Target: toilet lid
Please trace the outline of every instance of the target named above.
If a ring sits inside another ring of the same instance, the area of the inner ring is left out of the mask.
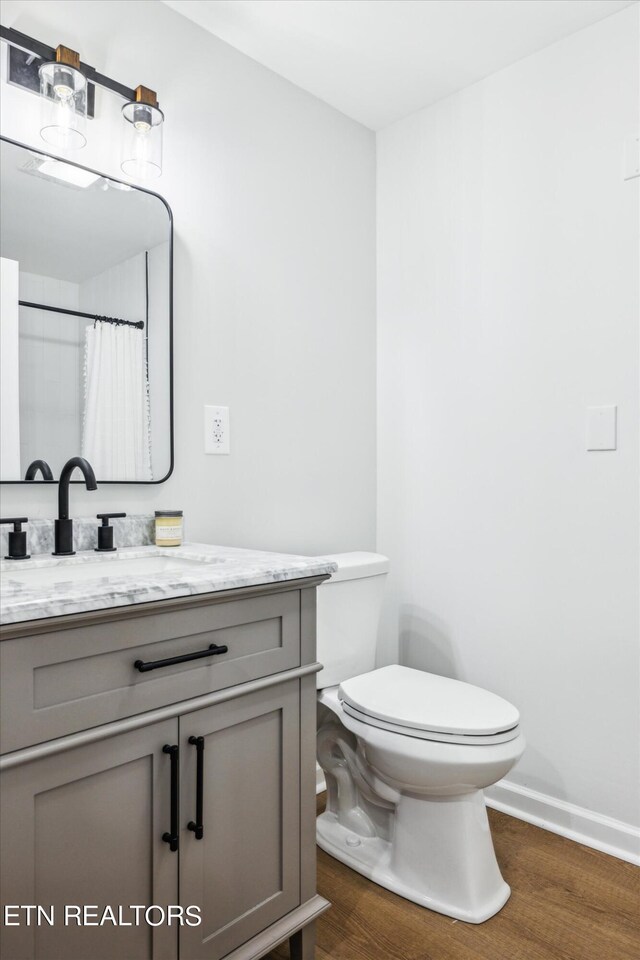
[[[411,730],[469,736],[489,736],[507,731],[519,724],[519,712],[512,704],[487,690],[456,680],[397,665],[391,665],[344,681],[339,688],[339,698],[357,711],[365,722],[368,717]]]

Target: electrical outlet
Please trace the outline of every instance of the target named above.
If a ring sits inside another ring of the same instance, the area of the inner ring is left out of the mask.
[[[204,449],[206,454],[228,455],[230,451],[229,422],[229,408],[224,406],[212,406],[204,405]]]

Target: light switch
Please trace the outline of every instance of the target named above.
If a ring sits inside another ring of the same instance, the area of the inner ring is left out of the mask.
[[[611,451],[617,449],[617,405],[587,407],[587,421],[586,438],[588,451]]]

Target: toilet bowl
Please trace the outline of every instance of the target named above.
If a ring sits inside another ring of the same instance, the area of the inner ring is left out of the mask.
[[[482,790],[505,776],[523,753],[525,742],[519,727],[519,713],[509,702],[480,687],[395,664],[372,670],[371,640],[358,613],[359,603],[379,599],[388,561],[379,555],[349,554],[330,557],[338,564],[338,583],[342,588],[337,605],[327,590],[331,581],[318,589],[318,657],[325,667],[319,676],[317,754],[327,785],[327,807],[317,820],[317,843],[323,850],[375,882],[420,905],[466,922],[480,923],[492,917],[511,895],[497,865]],[[338,654],[333,656],[331,635],[324,632],[333,623],[341,637]],[[348,581],[377,580],[373,585],[360,583],[349,603]],[[340,612],[351,623],[337,627],[336,618]],[[354,642],[347,647],[349,625],[353,627]],[[361,664],[370,668],[361,673],[355,671]],[[371,609],[365,612],[370,628]]]

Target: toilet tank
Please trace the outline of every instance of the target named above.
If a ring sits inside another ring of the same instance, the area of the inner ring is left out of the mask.
[[[317,659],[324,667],[317,675],[317,687],[322,688],[338,684],[347,679],[375,669],[377,634],[383,595],[389,564],[388,557],[364,551],[331,555],[326,558],[338,564],[338,570],[317,589]]]

